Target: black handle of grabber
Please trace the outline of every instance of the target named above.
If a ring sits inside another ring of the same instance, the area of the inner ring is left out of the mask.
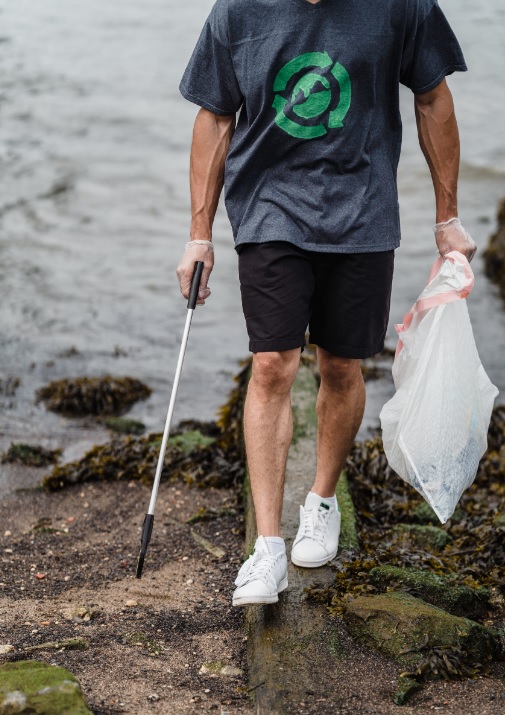
[[[154,519],[154,515],[150,514],[146,514],[144,519],[141,540],[141,547],[137,565],[136,578],[141,579],[144,561],[153,530]]]
[[[204,264],[201,260],[197,262],[195,262],[195,266],[192,280],[190,293],[188,302],[187,307],[189,309],[195,309],[199,291],[200,285]]]

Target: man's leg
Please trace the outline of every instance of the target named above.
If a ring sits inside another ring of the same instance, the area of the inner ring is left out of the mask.
[[[337,357],[318,346],[318,357],[321,379],[316,406],[318,421],[317,448],[317,467],[315,481],[300,511],[300,525],[292,547],[291,560],[298,566],[311,568],[321,566],[336,556],[338,546],[341,517],[335,497],[335,488],[339,476],[362,420],[365,402],[365,389],[360,367],[360,360]]]
[[[290,391],[298,369],[300,358],[300,348],[278,352],[255,353],[253,357],[252,375],[249,383],[244,412],[244,431],[251,488],[256,514],[258,534],[253,553],[242,566],[235,581],[236,589],[233,594],[233,605],[277,603],[279,593],[288,587],[287,562],[284,541],[279,537],[286,463],[293,430]]]
[[[317,444],[317,470],[315,480],[311,490],[322,497],[333,497],[338,479],[362,421],[366,399],[365,386],[361,371],[361,360],[334,356],[318,346],[317,351],[321,380],[316,407],[318,421]]]
[[[301,352],[298,348],[280,352],[255,353],[253,357],[252,375],[249,383],[244,412],[244,430],[249,474],[256,515],[258,534],[264,536],[279,536],[286,463],[293,430],[290,391],[298,370]]]

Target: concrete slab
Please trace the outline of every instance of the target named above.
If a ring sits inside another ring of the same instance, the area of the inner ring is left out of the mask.
[[[334,571],[327,566],[315,569],[304,569],[294,566],[289,559],[290,550],[299,525],[299,505],[304,503],[306,494],[312,485],[316,464],[316,426],[315,405],[317,393],[317,385],[313,372],[309,367],[302,364],[292,390],[292,402],[294,418],[294,436],[288,459],[282,520],[282,532],[287,547],[289,568],[288,574],[289,588],[280,595],[278,604],[247,607],[246,622],[248,641],[249,678],[257,715],[292,715],[314,685],[307,653],[318,647],[318,641],[326,641],[328,636],[328,619],[325,607],[307,602],[304,590],[315,581],[327,586],[334,580]],[[247,516],[246,521],[246,544],[250,550],[257,536],[251,495],[246,483]],[[356,532],[354,523],[348,523],[344,531],[352,536]],[[344,482],[342,495],[350,499]],[[352,501],[349,513],[353,516]],[[356,544],[345,544],[347,548]]]

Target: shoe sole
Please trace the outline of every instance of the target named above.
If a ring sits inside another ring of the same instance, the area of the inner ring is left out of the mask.
[[[299,567],[310,568],[317,568],[325,565],[335,557],[338,551],[338,547],[334,552],[323,559],[316,561],[305,561],[298,559],[291,555],[291,559],[292,563]]]
[[[287,577],[281,581],[277,593],[270,596],[251,596],[249,597],[245,596],[237,598],[233,598],[232,603],[233,606],[256,605],[278,603],[278,594],[288,588],[288,581]]]

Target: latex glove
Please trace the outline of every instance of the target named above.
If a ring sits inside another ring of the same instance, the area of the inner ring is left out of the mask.
[[[433,228],[438,249],[442,257],[451,250],[455,250],[466,256],[467,260],[471,261],[477,249],[476,244],[468,233],[463,227],[459,218],[452,218],[447,221],[435,224]]]
[[[209,297],[211,292],[207,286],[210,274],[214,265],[214,251],[212,242],[207,240],[194,240],[188,242],[185,247],[185,251],[176,270],[181,292],[184,297],[188,300],[196,261],[202,261],[204,264],[198,295],[197,304],[201,305],[205,304],[205,299]]]

